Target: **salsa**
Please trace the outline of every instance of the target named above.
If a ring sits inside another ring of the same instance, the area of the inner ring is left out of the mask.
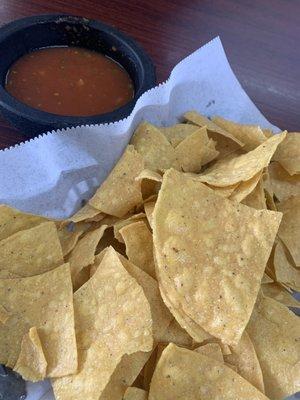
[[[13,96],[22,102],[34,108],[55,114],[73,116],[88,116],[110,112],[128,103],[134,97],[134,87],[131,79],[123,67],[108,57],[96,52],[77,47],[51,47],[42,49],[26,54],[15,62],[8,72],[6,82],[6,90]]]

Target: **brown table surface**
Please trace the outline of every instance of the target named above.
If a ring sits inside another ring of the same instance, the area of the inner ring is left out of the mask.
[[[103,0],[0,0],[0,23],[4,24],[14,19],[36,14],[49,13],[69,13],[98,19],[115,26],[139,41],[151,56],[157,68],[158,81],[166,80],[173,66],[184,57],[217,35],[221,38],[231,65],[241,83],[255,103],[269,120],[280,127],[300,131],[300,10],[300,0],[215,0]],[[0,149],[25,140],[25,136],[18,132],[5,121],[0,118]]]

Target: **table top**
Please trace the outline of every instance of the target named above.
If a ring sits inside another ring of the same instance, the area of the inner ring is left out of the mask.
[[[156,66],[158,81],[164,81],[175,64],[190,53],[216,36],[220,36],[231,65],[243,87],[261,111],[273,124],[291,131],[300,131],[300,48],[299,44],[300,32],[299,16],[300,12],[300,2],[296,0],[242,0],[169,0],[165,1],[159,0],[100,0],[1,0],[0,9],[0,23],[4,24],[18,18],[42,13],[68,13],[98,19],[113,25],[136,39],[151,56]],[[18,132],[5,121],[0,118],[0,149],[26,140],[25,136]]]

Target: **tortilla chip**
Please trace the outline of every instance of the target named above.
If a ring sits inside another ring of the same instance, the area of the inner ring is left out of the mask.
[[[129,260],[136,265],[149,274],[152,278],[156,279],[154,262],[153,257],[153,244],[152,235],[146,224],[142,221],[138,221],[126,226],[119,230],[119,234],[120,233],[125,243],[126,247],[126,254]]]
[[[253,192],[256,187],[257,186],[262,174],[263,173],[259,172],[247,181],[243,182],[241,182],[229,197],[230,200],[234,200],[235,201],[240,202]]]
[[[46,377],[47,361],[46,361],[41,342],[36,327],[30,328],[28,333],[24,335],[22,340],[20,353],[14,369],[17,372],[25,379],[34,382],[42,380]]]
[[[218,343],[207,343],[207,344],[200,346],[194,349],[194,351],[195,351],[206,356],[211,358],[222,363],[224,362],[223,354],[220,347]]]
[[[162,180],[162,176],[158,173],[154,171],[148,169],[144,169],[138,176],[136,179],[137,181],[141,181],[141,185],[142,195],[143,199],[146,199],[151,196],[157,194],[160,188]]]
[[[202,160],[201,162],[203,166],[209,163],[220,156],[220,152],[216,149],[216,146],[217,142],[210,138],[202,154]]]
[[[94,274],[74,295],[75,326],[78,350],[79,372],[75,375],[54,380],[53,387],[55,396],[62,400],[78,398],[86,398],[90,400],[98,400],[115,369],[124,354],[129,354],[139,351],[148,351],[152,349],[152,321],[150,307],[142,289],[132,277],[127,273],[113,248],[108,248],[101,263]]]
[[[220,187],[208,185],[207,186],[212,189],[219,195],[226,198],[230,197],[230,196],[235,190],[238,186],[240,184],[235,184],[233,185],[224,187]]]
[[[135,386],[141,387],[147,391],[149,391],[150,384],[156,365],[158,360],[157,357],[158,350],[158,346],[156,346],[151,355],[149,359],[144,366],[139,376],[141,377],[141,384],[138,384],[138,377],[135,382]]]
[[[125,249],[125,245],[117,240],[114,235],[114,232],[113,227],[108,227],[105,231],[98,245],[96,250],[96,254],[97,254],[101,253],[104,249],[111,246],[112,247],[118,252],[124,255],[126,254]]]
[[[206,117],[200,114],[195,111],[191,111],[184,114],[184,117],[187,121],[202,127],[205,126],[208,130],[219,134],[225,137],[230,139],[234,142],[235,142],[240,146],[244,146],[244,143],[242,142],[226,130],[222,128]]]
[[[123,356],[121,361],[116,368],[103,392],[98,400],[122,400],[125,392],[127,388],[131,386],[134,382],[150,356],[152,352],[139,352],[132,354]]]
[[[144,204],[144,208],[147,219],[150,226],[150,228],[152,228],[153,218],[153,213],[156,202],[157,201],[149,201]]]
[[[181,306],[176,290],[170,286],[164,286],[166,278],[163,278],[163,271],[156,267],[156,271],[157,277],[159,283],[160,293],[163,300],[179,324],[197,343],[201,343],[207,339],[211,338],[211,335],[209,334],[201,327],[190,318],[184,311]]]
[[[149,400],[155,400],[159,399],[170,400],[193,400],[198,399],[221,400],[230,400],[235,399],[244,400],[268,400],[265,396],[244,379],[222,363],[196,352],[178,347],[171,343],[163,352],[155,371],[151,382],[149,394]]]
[[[10,316],[6,309],[0,304],[0,322],[1,324],[5,324],[7,320],[8,320]]]
[[[75,288],[76,290],[79,286],[78,274],[82,270],[89,265],[93,264],[95,256],[96,249],[99,242],[102,237],[107,226],[104,225],[99,228],[93,231],[88,232],[79,240],[77,244],[68,257],[68,261],[70,265],[71,275],[74,289]]]
[[[62,250],[64,258],[66,256],[73,250],[77,243],[80,236],[83,234],[84,230],[78,229],[70,230],[68,226],[65,226],[58,230],[58,235]]]
[[[263,375],[266,395],[275,400],[284,398],[295,393],[300,390],[300,384],[299,380],[300,372],[300,344],[299,340],[300,324],[300,320],[286,307],[273,299],[261,297],[255,307],[247,328],[247,332],[251,339],[255,348],[258,359],[260,363]]]
[[[212,118],[212,121],[220,127],[233,135],[237,139],[244,144],[243,150],[248,151],[254,150],[258,146],[262,144],[267,138],[260,127],[255,125],[249,125],[236,123],[218,116]]]
[[[41,216],[25,213],[9,206],[2,204],[0,207],[0,241],[22,230],[27,230],[49,220]]]
[[[182,141],[178,145],[175,149],[178,161],[182,170],[186,172],[200,172],[202,165],[203,165],[211,161],[217,157],[219,153],[214,148],[208,147],[209,137],[208,139],[206,127],[204,127],[199,129],[189,136]]]
[[[263,185],[262,179],[260,179],[254,189],[242,200],[242,204],[243,204],[256,209],[259,210],[263,209],[267,209],[265,194],[264,190]]]
[[[139,125],[134,134],[131,140],[131,144],[133,144],[137,152],[143,157],[145,164],[145,168],[156,172],[159,171],[163,171],[171,167],[179,168],[178,160],[177,162],[175,150],[164,135],[163,135],[159,129],[149,123],[145,122]]]
[[[268,138],[272,137],[274,134],[274,133],[271,129],[263,128],[262,129],[262,130],[265,136]]]
[[[156,343],[162,341],[165,336],[167,330],[173,318],[171,314],[161,299],[159,290],[157,282],[149,275],[139,268],[133,264],[123,256],[117,253],[119,259],[126,270],[137,282],[143,289],[145,295],[149,303],[151,311],[152,318],[152,322],[153,338]]]
[[[272,283],[274,282],[273,279],[271,279],[265,272],[264,274],[261,281],[262,284]]]
[[[236,366],[229,363],[224,363],[225,365],[237,373],[238,373],[238,368]]]
[[[27,277],[44,273],[63,263],[63,258],[62,249],[59,240],[56,227],[54,222],[46,222],[29,229],[20,231],[0,241],[0,278],[19,277]]]
[[[215,150],[219,152],[219,154],[217,158],[217,160],[219,160],[234,154],[239,155],[244,153],[241,146],[237,143],[235,142],[231,139],[222,135],[219,133],[213,132],[208,130],[208,135],[211,141],[212,139],[215,144],[216,142],[215,149]]]
[[[274,272],[275,270],[276,281],[283,283],[287,285],[291,288],[295,290],[300,290],[300,273],[289,261],[285,251],[284,247],[280,241],[276,245],[274,255]],[[298,239],[299,241],[299,236]]]
[[[291,196],[295,196],[300,195],[300,174],[291,176],[286,172],[284,168],[282,168],[278,162],[272,162],[269,166],[269,171],[270,179],[273,190],[276,197],[279,201],[283,201]]]
[[[298,196],[291,197],[278,205],[278,210],[283,212],[283,217],[278,231],[278,235],[285,245],[289,251],[296,266],[300,266],[300,248],[299,244],[300,232],[300,195]]]
[[[99,212],[99,210],[93,207],[88,203],[87,203],[80,209],[71,217],[70,216],[69,221],[76,223],[88,220],[89,219],[94,218],[100,214],[103,218],[104,216],[103,214]]]
[[[273,299],[288,307],[294,307],[299,308],[300,306],[300,302],[295,299],[289,292],[287,289],[286,289],[281,285],[277,283],[273,282],[274,283],[265,283],[261,285],[262,291],[264,295]]]
[[[285,170],[291,175],[300,174],[300,136],[298,132],[291,132],[293,133],[288,133],[285,139],[278,147],[273,157],[273,160],[278,161]]]
[[[126,391],[123,398],[125,400],[147,400],[148,398],[148,393],[142,389],[134,387],[129,387]]]
[[[190,335],[182,328],[181,327],[176,320],[177,319],[173,319],[168,328],[165,332],[163,336],[160,341],[166,344],[173,343],[177,345],[182,347],[191,348],[193,344],[193,341]]]
[[[128,213],[133,208],[142,201],[141,186],[141,182],[136,180],[136,178],[144,168],[144,164],[143,159],[139,153],[131,146],[127,146],[126,150],[107,178],[89,201],[89,204],[100,211],[113,216],[122,217]]]
[[[204,185],[173,170],[165,172],[161,190],[159,194],[154,213],[153,235],[157,262],[156,271],[159,278],[160,288],[173,288],[176,292],[177,299],[184,312],[198,325],[210,334],[221,339],[226,344],[236,344],[239,340],[251,314],[265,268],[281,218],[281,213],[263,210],[258,211],[223,198]],[[175,317],[174,310],[170,309]]]
[[[142,213],[134,214],[132,215],[127,218],[123,219],[121,219],[118,221],[113,225],[114,235],[117,240],[122,243],[124,243],[124,241],[121,234],[119,232],[120,229],[124,227],[133,223],[133,222],[145,219],[146,216],[145,213],[140,212]]]
[[[198,176],[200,181],[216,186],[226,186],[241,182],[247,181],[260,172],[268,165],[278,145],[284,140],[286,133],[284,132],[274,136],[266,141],[255,149],[245,154],[231,158],[222,160],[216,163],[202,174]]]
[[[253,345],[246,331],[244,331],[242,336],[238,344],[234,346],[231,346],[231,355],[224,355],[224,361],[233,365],[237,366],[237,372],[246,380],[254,386],[264,394],[264,384],[263,377],[260,365]]]
[[[199,130],[199,127],[191,124],[186,124],[180,123],[172,126],[166,127],[159,127],[159,129],[169,141],[172,145],[174,147],[178,146],[183,140],[198,130]]]
[[[73,296],[69,264],[65,264],[38,276],[14,279],[0,279],[0,302],[10,315],[4,326],[0,324],[0,362],[14,369],[21,349],[21,341],[31,328],[36,326],[47,364],[47,377],[57,377],[75,373],[77,369],[77,355],[74,325]]]

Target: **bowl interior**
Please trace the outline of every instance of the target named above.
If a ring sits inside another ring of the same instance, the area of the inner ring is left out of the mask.
[[[135,51],[127,40],[122,40],[122,37],[116,35],[111,28],[101,24],[101,23],[75,17],[61,17],[43,21],[43,19],[20,29],[17,29],[1,41],[0,46],[0,53],[6,56],[0,58],[0,66],[1,86],[5,87],[6,74],[12,63],[25,54],[40,48],[51,46],[77,46],[100,52],[110,57],[122,65],[128,72],[134,84],[135,90],[135,94],[139,96],[139,90],[142,84],[143,77],[139,72],[139,64],[137,55]]]

